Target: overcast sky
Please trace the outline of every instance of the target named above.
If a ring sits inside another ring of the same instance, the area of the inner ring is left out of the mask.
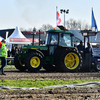
[[[91,25],[91,10],[93,6],[93,8],[94,14],[98,28],[99,31],[100,25],[100,0],[0,0],[0,29],[15,28],[17,25],[19,28],[23,28],[26,29],[36,27],[37,29],[41,27],[44,24],[49,24],[53,26],[54,27],[56,27],[56,5],[58,8],[58,12],[59,10],[61,21],[62,19],[61,26],[64,22],[64,14],[62,14],[60,13],[60,9],[69,9],[69,14],[66,14],[65,16],[65,20],[70,20],[68,19],[72,18],[76,20],[80,20],[85,21],[90,25]]]

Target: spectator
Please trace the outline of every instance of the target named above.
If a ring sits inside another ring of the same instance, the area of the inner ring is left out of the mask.
[[[16,53],[16,51],[15,47],[12,47],[11,53],[12,55],[12,57],[14,57]]]
[[[4,72],[4,67],[6,66],[7,60],[6,62],[7,53],[7,49],[5,45],[6,42],[4,38],[1,42],[2,44],[2,45],[0,49],[0,55],[1,63],[0,74],[2,75],[6,75]]]
[[[10,50],[8,48],[7,55],[9,58],[10,56]]]
[[[15,54],[18,54],[19,51],[18,50],[17,48]]]
[[[89,42],[87,42],[87,48],[85,48],[85,53],[89,54],[88,55],[87,59],[88,58],[87,60],[89,64],[88,67],[89,65],[89,71],[91,71],[91,64],[92,52],[92,47],[91,47]]]
[[[77,47],[79,52],[83,53],[81,52],[83,52],[85,48],[84,49],[83,42],[81,40],[80,43]]]
[[[77,47],[79,52],[80,52],[83,57],[85,55],[83,54],[85,49],[83,45],[83,42],[81,40],[80,43]]]
[[[22,47],[19,47],[18,50],[18,52],[22,51]]]
[[[91,47],[89,42],[87,42],[87,48],[85,48],[85,52],[87,53],[91,53],[92,56],[92,47]]]

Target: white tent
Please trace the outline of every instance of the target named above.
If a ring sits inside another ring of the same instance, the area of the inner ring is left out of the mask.
[[[1,42],[3,38],[0,36],[0,40]]]
[[[12,34],[6,39],[6,42],[9,44],[31,44],[31,41],[26,38],[21,32],[17,26],[16,28]],[[17,41],[18,40],[20,41]],[[23,40],[24,40],[24,41],[23,42]]]

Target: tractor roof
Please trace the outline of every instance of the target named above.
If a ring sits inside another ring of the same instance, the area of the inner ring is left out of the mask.
[[[57,33],[62,33],[74,35],[71,31],[65,30],[49,30],[46,32]]]
[[[74,35],[72,32],[67,30],[64,26],[60,25],[61,26],[56,26],[61,30],[55,30],[57,29],[52,30],[48,30],[47,32],[60,33],[62,33]]]

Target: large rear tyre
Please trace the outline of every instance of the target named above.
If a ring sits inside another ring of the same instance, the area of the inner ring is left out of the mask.
[[[65,72],[75,72],[79,70],[82,66],[82,58],[80,54],[81,53],[79,53],[76,51],[72,50],[70,51],[64,50],[59,56],[58,61],[55,61],[59,63],[56,63],[56,64],[58,71]]]
[[[43,63],[41,54],[40,54],[36,52],[32,53],[29,53],[26,58],[25,61],[25,67],[26,65],[30,73],[31,72],[36,72],[40,70],[42,66],[42,62]]]
[[[18,69],[20,71],[24,71],[28,68],[25,66],[26,65],[22,63],[19,59],[20,55],[16,54],[18,55],[15,55],[14,60],[14,64],[17,70]]]

